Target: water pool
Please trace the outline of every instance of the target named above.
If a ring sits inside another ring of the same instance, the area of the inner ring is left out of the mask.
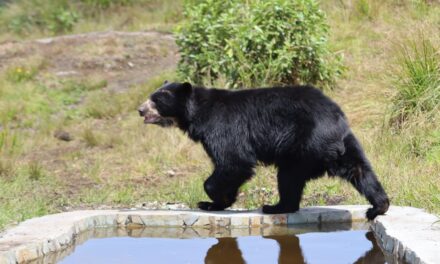
[[[355,229],[343,226],[334,225],[330,227],[304,226],[291,226],[271,228],[267,230],[260,230],[262,235],[253,235],[251,231],[241,230],[240,236],[228,236],[224,234],[231,234],[231,230],[210,230],[190,228],[155,228],[151,227],[137,228],[97,228],[84,233],[76,239],[75,245],[65,250],[38,260],[37,263],[61,263],[65,264],[76,263],[333,263],[386,263],[385,256],[377,245],[373,233],[367,230],[365,225]]]

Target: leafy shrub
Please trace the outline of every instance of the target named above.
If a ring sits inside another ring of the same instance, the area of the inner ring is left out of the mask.
[[[19,34],[30,31],[30,29],[32,25],[32,21],[28,16],[24,15],[19,15],[15,17],[11,18],[7,26],[8,29],[13,32]]]
[[[78,14],[74,11],[72,11],[66,8],[60,8],[53,11],[48,18],[46,22],[47,23],[47,27],[51,32],[56,33],[61,33],[70,31],[74,28],[73,27],[78,20]]]
[[[422,35],[416,40],[410,40],[400,47],[399,54],[400,54],[398,68],[394,77],[394,84],[397,90],[397,94],[393,100],[391,119],[391,124],[400,126],[410,118],[417,115],[422,114],[428,117],[436,114],[440,109],[440,49],[433,44],[431,40]]]
[[[181,59],[179,66],[180,73],[194,83],[212,82],[218,79],[224,79],[228,87],[248,86],[274,84],[285,84],[308,83],[328,85],[333,84],[335,78],[341,71],[340,59],[330,55],[327,42],[328,28],[325,17],[317,2],[313,0],[258,0],[238,1],[195,0],[186,2],[185,13],[188,22],[182,25],[178,30],[177,43],[180,47]]]

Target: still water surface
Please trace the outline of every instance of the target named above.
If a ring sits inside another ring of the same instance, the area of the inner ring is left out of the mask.
[[[215,263],[224,263],[228,264],[241,263],[329,263],[333,264],[344,263],[385,263],[384,255],[378,247],[371,232],[364,230],[352,230],[350,231],[320,232],[312,232],[301,234],[291,234],[267,236],[247,236],[231,238],[192,238],[188,239],[170,238],[129,237],[93,238],[76,247],[73,253],[63,259],[59,263],[67,264],[76,263]]]

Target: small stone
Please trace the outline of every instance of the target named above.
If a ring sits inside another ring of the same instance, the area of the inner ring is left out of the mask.
[[[73,139],[74,138],[70,135],[71,134],[67,132],[62,130],[58,130],[54,132],[54,137],[60,140],[65,141],[72,141]]]
[[[176,174],[177,173],[173,170],[170,170],[166,171],[167,176],[172,177],[174,177]]]
[[[180,204],[173,204],[169,203],[171,204],[166,204],[165,207],[166,209],[171,210],[177,210],[182,208],[182,205]]]
[[[58,71],[60,72],[56,72],[55,75],[59,77],[71,76],[76,75],[79,73],[75,71]]]

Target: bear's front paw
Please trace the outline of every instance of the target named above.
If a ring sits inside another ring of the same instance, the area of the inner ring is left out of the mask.
[[[382,215],[384,214],[384,210],[380,210],[379,208],[375,207],[371,208],[369,208],[366,213],[366,216],[369,221],[370,219],[370,221],[375,219],[378,215]]]
[[[225,209],[225,207],[221,206],[211,202],[202,201],[198,203],[198,208],[202,210],[209,211],[221,211]]]

